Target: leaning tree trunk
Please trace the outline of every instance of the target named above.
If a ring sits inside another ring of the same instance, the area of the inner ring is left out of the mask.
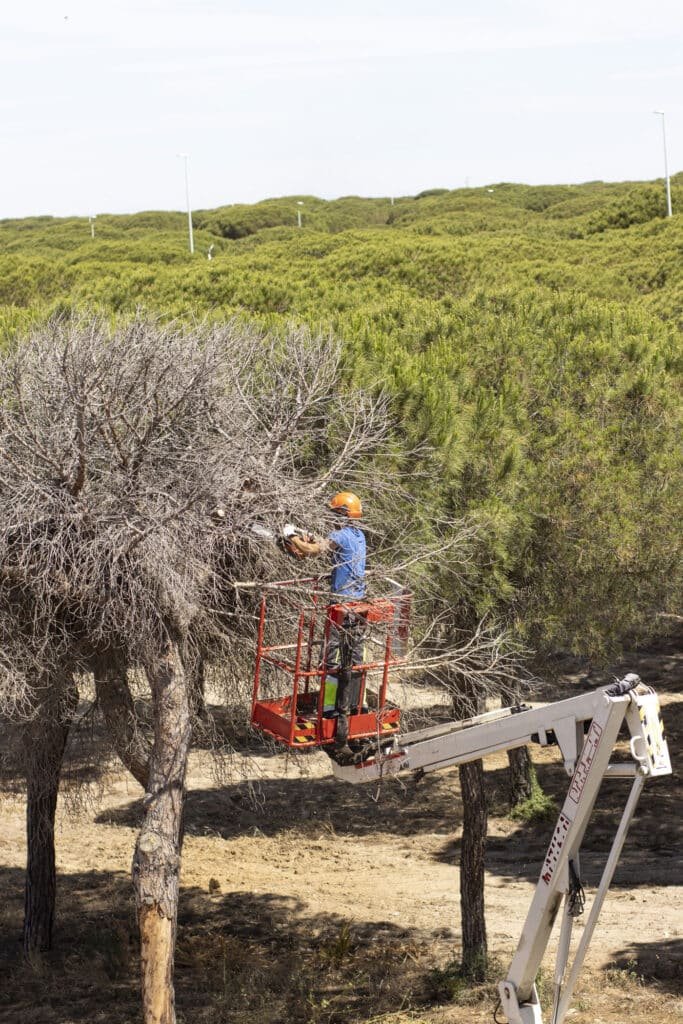
[[[141,974],[144,1024],[175,1024],[173,974],[179,888],[179,877],[185,776],[191,736],[191,721],[187,681],[178,644],[172,640],[157,661],[147,669],[152,692],[154,715],[154,742],[149,765],[149,778],[144,802],[145,816],[135,851],[132,870],[138,913],[141,947]]]
[[[94,665],[94,677],[97,695],[114,748],[123,764],[144,789],[148,789],[150,748],[137,717],[134,702],[128,683],[125,667],[114,660],[101,660]]]
[[[26,869],[23,938],[23,946],[26,953],[50,950],[52,943],[56,893],[55,843],[54,838],[56,808],[62,762],[68,734],[78,705],[78,691],[71,677],[54,683],[48,690],[35,720],[26,726],[24,734],[27,774],[27,865]]]

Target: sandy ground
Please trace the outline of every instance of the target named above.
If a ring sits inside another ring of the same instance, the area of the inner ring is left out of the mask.
[[[384,783],[383,788],[346,786],[330,777],[328,758],[318,753],[293,759],[260,752],[236,755],[232,778],[216,783],[212,754],[199,750],[192,755],[183,864],[177,988],[180,1021],[412,1021],[472,1024],[493,1019],[490,998],[459,992],[450,1002],[432,975],[459,954],[459,845],[461,808],[457,769],[447,770],[415,783]],[[23,799],[6,791],[0,809],[0,1022],[31,1024],[135,1020],[135,930],[128,874],[140,811],[140,788],[121,771],[97,781],[98,801],[76,813],[60,804],[57,835],[59,884],[57,939],[60,951],[31,965],[21,964],[16,942],[21,919],[24,848]],[[648,785],[595,935],[569,1020],[582,1024],[624,1024],[633,1019],[651,1019],[663,1024],[683,1020],[683,912],[681,864],[681,733],[683,726],[683,647],[674,641],[623,662],[659,690],[676,774]],[[520,825],[506,817],[504,755],[485,761],[491,799],[486,889],[490,948],[504,968],[516,946],[553,824]],[[582,869],[588,895],[593,894],[628,785],[615,780],[605,784],[583,848]],[[541,784],[562,802],[567,779],[553,751],[534,749]],[[605,677],[576,672],[538,696],[551,699],[607,681]],[[300,976],[299,995],[292,1003],[291,982],[271,981],[287,957]],[[332,991],[316,979],[323,962],[333,964],[340,981]],[[353,997],[353,971],[364,972],[365,1006]],[[369,962],[386,958],[386,984],[367,970]],[[255,1006],[254,985],[265,991],[273,984],[273,994]],[[414,981],[391,992],[395,971]],[[550,989],[551,956],[544,967],[544,989]]]

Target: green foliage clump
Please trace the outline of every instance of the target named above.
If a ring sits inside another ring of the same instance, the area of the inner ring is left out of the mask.
[[[481,962],[468,965],[454,960],[430,972],[426,980],[426,998],[436,1003],[452,1003],[470,1006],[485,1002],[493,1004],[497,1001],[497,983],[506,971],[497,957],[490,957],[481,958]]]
[[[331,201],[325,201],[312,196],[292,196],[266,200],[252,205],[238,204],[209,211],[197,211],[193,217],[193,223],[199,228],[225,238],[235,240],[258,234],[266,229],[283,228],[298,230],[298,213],[307,229],[333,233],[354,228],[387,223],[390,211],[388,199],[371,200],[354,197],[346,197]]]
[[[604,207],[592,215],[587,222],[586,231],[589,234],[600,232],[613,228],[622,229],[628,228],[634,224],[642,224],[657,218],[666,217],[666,201],[664,191],[661,187],[649,186],[632,190],[625,196]]]
[[[527,799],[515,805],[512,809],[510,815],[515,820],[527,824],[556,820],[558,810],[556,802],[544,792],[538,781],[535,770],[532,765],[531,780],[531,794]]]

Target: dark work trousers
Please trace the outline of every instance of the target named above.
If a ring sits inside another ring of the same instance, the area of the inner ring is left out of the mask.
[[[326,666],[329,676],[336,676],[337,682],[335,704],[337,716],[336,745],[341,746],[347,744],[349,727],[348,716],[359,711],[362,671],[352,671],[353,665],[363,664],[365,657],[365,639],[367,631],[367,622],[364,617],[348,612],[340,626],[331,625],[327,649]]]

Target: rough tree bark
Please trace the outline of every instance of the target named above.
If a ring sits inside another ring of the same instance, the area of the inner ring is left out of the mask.
[[[145,816],[134,855],[132,872],[137,904],[141,945],[141,973],[144,1024],[175,1024],[173,973],[178,903],[185,774],[191,737],[191,719],[187,680],[178,642],[170,639],[166,649],[155,663],[147,667],[154,708],[155,732],[145,799]]]
[[[203,658],[198,657],[196,663],[193,667],[190,676],[189,682],[190,704],[193,717],[199,719],[206,719],[207,715],[206,698],[206,679],[205,662]]]
[[[460,891],[462,946],[462,969],[465,974],[476,980],[483,980],[486,974],[488,954],[484,896],[485,866],[484,859],[488,818],[483,766],[483,762],[479,760],[461,766],[459,770],[463,805],[463,831],[460,862]],[[453,706],[456,717],[464,717],[472,712],[472,707],[477,713],[484,710],[483,700],[473,693],[464,693],[461,701],[454,696]]]
[[[27,862],[25,888],[23,946],[26,953],[50,950],[52,943],[56,893],[56,881],[54,827],[61,768],[67,737],[78,706],[78,691],[72,677],[66,677],[49,685],[37,717],[25,728],[23,737],[27,769]]]
[[[533,788],[533,765],[528,748],[524,746],[508,751],[509,775],[509,799],[511,808],[531,798]]]
[[[101,707],[109,733],[112,738],[116,752],[124,765],[143,788],[147,788],[149,772],[150,747],[140,729],[135,710],[134,702],[128,684],[125,668],[111,661],[97,663],[94,667],[94,675],[97,697]]]
[[[460,865],[460,892],[462,935],[462,967],[465,974],[476,980],[485,980],[487,965],[487,939],[484,896],[485,864],[484,858],[487,829],[487,804],[484,780],[483,762],[479,760],[460,766],[460,776],[463,805],[463,835]]]
[[[527,747],[520,747],[508,751],[509,777],[509,802],[511,808],[529,799],[533,791],[533,765],[529,751]],[[518,702],[521,698],[519,692],[515,695]]]

